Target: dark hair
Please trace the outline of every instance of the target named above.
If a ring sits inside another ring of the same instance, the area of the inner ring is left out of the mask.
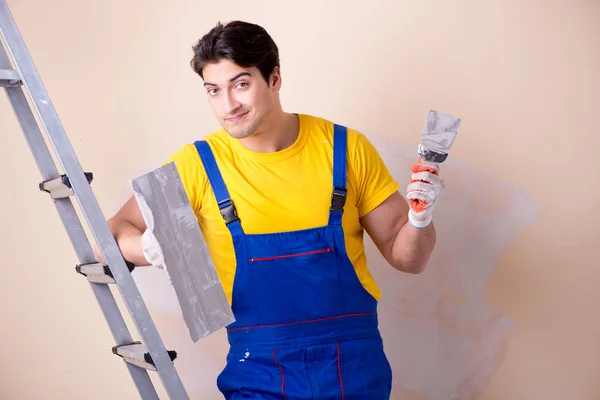
[[[233,21],[226,24],[220,22],[200,39],[193,47],[194,55],[190,63],[191,67],[203,79],[203,67],[208,63],[218,62],[225,58],[244,68],[253,67],[257,68],[267,83],[271,74],[276,66],[279,67],[280,63],[278,47],[264,28],[258,25],[242,21]]]

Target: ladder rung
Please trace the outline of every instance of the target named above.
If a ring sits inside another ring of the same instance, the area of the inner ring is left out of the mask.
[[[157,370],[150,354],[145,346],[139,342],[135,342],[128,345],[120,345],[114,346],[112,350],[114,354],[121,356],[126,362],[148,370]],[[177,355],[176,351],[170,350],[168,352],[171,361],[176,360]]]
[[[22,79],[20,75],[16,70],[10,69],[0,69],[0,87],[9,87],[18,86],[22,84]]]
[[[39,185],[40,190],[46,192],[50,194],[52,198],[57,199],[68,197],[74,194],[68,177],[64,174],[58,178],[51,180],[41,182]],[[89,172],[86,172],[85,175],[89,184],[93,179],[93,174]]]
[[[80,264],[76,266],[76,271],[81,274],[87,277],[87,280],[94,283],[104,283],[106,284],[115,283],[114,278],[110,269],[109,266],[101,263],[90,263],[88,264]],[[135,267],[133,263],[127,262],[126,263],[130,273],[133,271]]]

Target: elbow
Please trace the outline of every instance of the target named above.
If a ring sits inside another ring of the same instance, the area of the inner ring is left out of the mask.
[[[424,263],[419,263],[415,265],[409,267],[407,273],[413,274],[416,275],[422,274],[425,270],[427,266],[427,262],[422,262]]]
[[[427,261],[423,262],[414,262],[408,263],[404,262],[397,262],[391,263],[391,266],[398,270],[398,271],[410,274],[417,275],[422,274],[425,270],[427,266]]]
[[[432,250],[426,251],[421,250],[418,255],[413,253],[412,257],[407,257],[399,259],[394,259],[388,260],[391,266],[400,271],[406,273],[416,275],[422,274],[426,269],[429,263],[431,256]]]

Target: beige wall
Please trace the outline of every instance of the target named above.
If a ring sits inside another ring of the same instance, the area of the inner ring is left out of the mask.
[[[107,217],[131,194],[128,181],[154,167],[181,144],[200,138],[217,126],[198,80],[188,66],[191,44],[218,20],[245,19],[265,25],[280,46],[284,81],[282,98],[287,111],[317,114],[364,131],[382,152],[395,176],[404,185],[427,110],[432,108],[464,118],[450,161],[444,166],[447,187],[436,214],[440,242],[427,273],[416,277],[397,275],[370,247],[371,265],[385,293],[382,302],[382,328],[395,376],[394,399],[463,399],[502,400],[597,399],[600,395],[599,280],[597,248],[600,241],[598,184],[600,133],[597,123],[600,106],[600,3],[592,0],[535,2],[531,1],[377,1],[370,11],[363,2],[293,2],[286,11],[281,1],[227,2],[220,8],[214,2],[115,0],[101,2],[12,0],[8,2],[85,170],[95,172],[94,191]],[[1,343],[0,399],[136,399],[136,391],[122,363],[109,351],[114,343],[90,289],[73,268],[77,261],[51,201],[37,190],[40,175],[5,96],[0,99],[0,167],[4,174],[0,213],[5,286],[0,292]],[[193,398],[218,398],[214,386],[227,346],[222,331],[194,345],[169,301],[161,274],[136,275],[165,341],[180,353],[176,364]],[[152,281],[161,288],[151,292]]]

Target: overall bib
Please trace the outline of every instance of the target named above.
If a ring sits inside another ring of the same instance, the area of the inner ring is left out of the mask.
[[[254,398],[259,399],[390,399],[392,372],[385,354],[378,326],[377,301],[362,285],[346,252],[342,221],[342,215],[346,197],[346,127],[334,124],[333,185],[329,220],[326,226],[302,230],[264,234],[248,234],[244,232],[213,154],[206,141],[197,141],[196,145],[221,212],[232,236],[237,261],[232,296],[232,308],[236,321],[226,328],[230,346],[226,366],[217,379],[217,386],[226,399]]]

